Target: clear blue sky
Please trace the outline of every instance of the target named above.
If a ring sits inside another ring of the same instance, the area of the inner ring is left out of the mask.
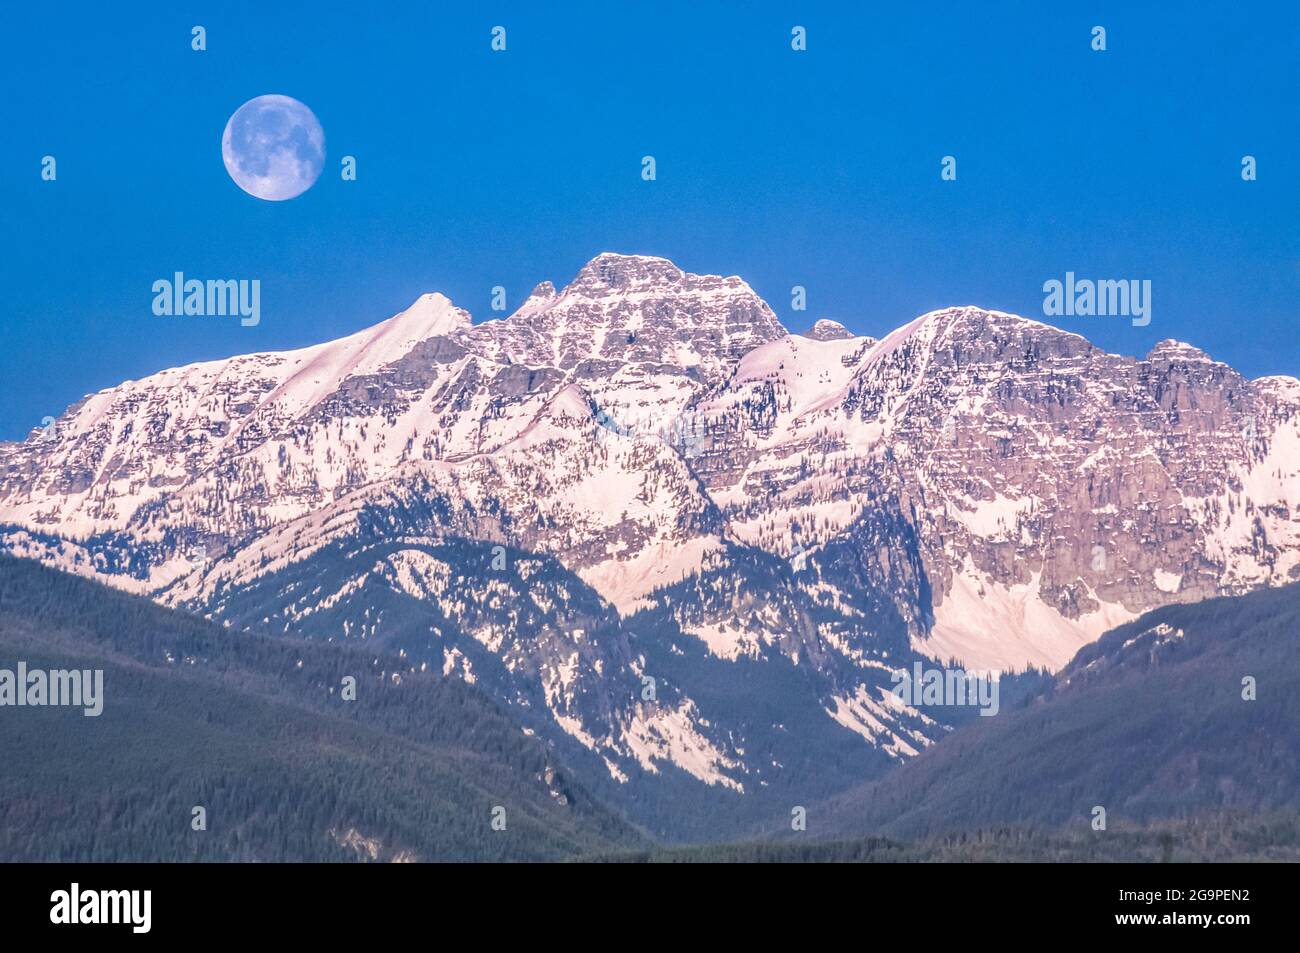
[[[972,303],[1041,317],[1042,282],[1071,270],[1084,277],[1151,279],[1154,320],[1141,329],[1120,318],[1053,319],[1112,351],[1140,355],[1165,336],[1193,342],[1251,375],[1300,372],[1300,3],[686,3],[465,3],[461,14],[434,3],[208,3],[106,4],[21,4],[6,8],[0,42],[5,118],[0,163],[0,261],[4,262],[3,346],[0,350],[0,438],[15,439],[84,394],[176,364],[327,340],[388,317],[426,290],[441,290],[483,321],[494,284],[506,287],[513,307],[542,278],[563,284],[599,250],[665,255],[692,271],[743,275],[795,331],[824,315],[877,335],[935,306]],[[288,203],[264,203],[238,190],[221,165],[220,137],[229,115],[248,98],[279,92],[305,101],[326,129],[326,172],[313,189]],[[262,279],[262,324],[244,329],[237,320],[154,317],[151,282],[180,270],[193,277]],[[789,288],[808,288],[808,312],[791,312]],[[358,181],[339,180],[342,155],[358,157]],[[492,53],[489,30],[506,25],[509,51]],[[792,25],[808,27],[808,52],[790,50]],[[1242,155],[1258,157],[1258,182],[1240,180]],[[940,181],[940,158],[957,157],[958,181]],[[658,181],[640,180],[642,155],[657,157]],[[1107,27],[1108,51],[1090,50],[1090,28]],[[44,154],[58,158],[57,182],[39,179]],[[207,52],[190,50],[192,25],[207,27]]]

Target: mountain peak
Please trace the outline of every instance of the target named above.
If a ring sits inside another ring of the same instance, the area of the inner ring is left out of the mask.
[[[553,298],[557,295],[557,291],[553,283],[548,280],[544,280],[535,286],[528,297],[528,301],[544,301]]]
[[[685,273],[669,260],[659,257],[622,254],[605,252],[596,256],[581,269],[568,289],[626,291],[648,286],[660,287],[681,285],[686,277]]]
[[[839,340],[852,338],[856,336],[839,322],[826,318],[821,318],[803,336],[813,340],[822,341]]]
[[[483,323],[483,337],[492,339],[487,352],[534,364],[570,368],[589,358],[690,367],[709,366],[713,372],[757,346],[787,335],[773,311],[741,278],[687,273],[665,258],[605,252],[594,257],[558,294],[550,282],[540,283],[516,312],[503,321]]]
[[[442,293],[433,292],[422,294],[408,307],[380,325],[390,333],[400,331],[402,337],[420,339],[452,333],[457,330],[470,327],[471,319],[469,314],[456,306]]]
[[[1172,339],[1165,339],[1158,342],[1147,355],[1147,361],[1184,362],[1200,362],[1213,363],[1212,358],[1205,352],[1190,344]]]

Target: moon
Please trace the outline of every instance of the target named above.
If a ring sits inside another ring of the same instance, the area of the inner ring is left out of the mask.
[[[229,175],[240,188],[257,198],[269,201],[283,201],[297,197],[313,185],[323,170],[325,154],[324,131],[317,118],[307,106],[289,96],[270,94],[251,99],[238,108],[227,122],[222,139],[222,158]]]

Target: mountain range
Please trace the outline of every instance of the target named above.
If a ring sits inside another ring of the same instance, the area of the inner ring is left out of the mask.
[[[403,313],[336,342],[174,368],[89,395],[22,442],[0,445],[0,548],[212,620],[231,633],[340,643],[396,656],[416,676],[430,671],[471,684],[549,746],[595,792],[656,835],[691,839],[746,829],[781,809],[835,797],[914,759],[953,731],[968,713],[904,705],[892,691],[894,671],[919,663],[1001,673],[1005,692],[1060,671],[1105,632],[1162,606],[1236,595],[1300,579],[1300,381],[1283,376],[1249,380],[1188,344],[1164,340],[1142,359],[1106,353],[1079,336],[1027,318],[966,305],[924,314],[876,341],[824,319],[794,335],[740,278],[688,274],[662,258],[600,254],[561,290],[544,281],[510,317],[477,323],[440,294],[424,295]]]

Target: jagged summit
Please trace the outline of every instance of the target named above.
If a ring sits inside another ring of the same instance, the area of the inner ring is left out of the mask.
[[[1148,361],[1217,363],[1204,351],[1190,344],[1172,339],[1165,339],[1158,342],[1146,356]]]
[[[603,252],[592,259],[580,270],[572,282],[565,290],[608,290],[625,291],[657,286],[673,286],[681,284],[687,275],[671,261],[659,257]]]
[[[549,300],[557,296],[557,291],[553,283],[549,280],[545,280],[538,283],[529,294],[528,301],[544,301]]]
[[[711,375],[759,345],[787,334],[771,309],[740,277],[690,274],[664,258],[605,252],[588,261],[569,284],[558,291],[548,281],[538,285],[522,306],[505,320],[485,323],[473,347],[492,357],[508,355],[512,361],[570,369],[588,360],[643,362],[699,369]]]
[[[989,360],[1010,360],[1018,350],[1045,351],[1057,355],[1072,355],[1097,350],[1084,336],[1039,321],[1011,313],[972,305],[962,305],[930,311],[897,328],[882,338],[874,353],[875,359],[883,359],[903,346],[948,349],[960,344],[966,350],[973,349]]]
[[[840,340],[855,337],[845,326],[838,322],[827,318],[821,318],[802,336],[819,341]]]

